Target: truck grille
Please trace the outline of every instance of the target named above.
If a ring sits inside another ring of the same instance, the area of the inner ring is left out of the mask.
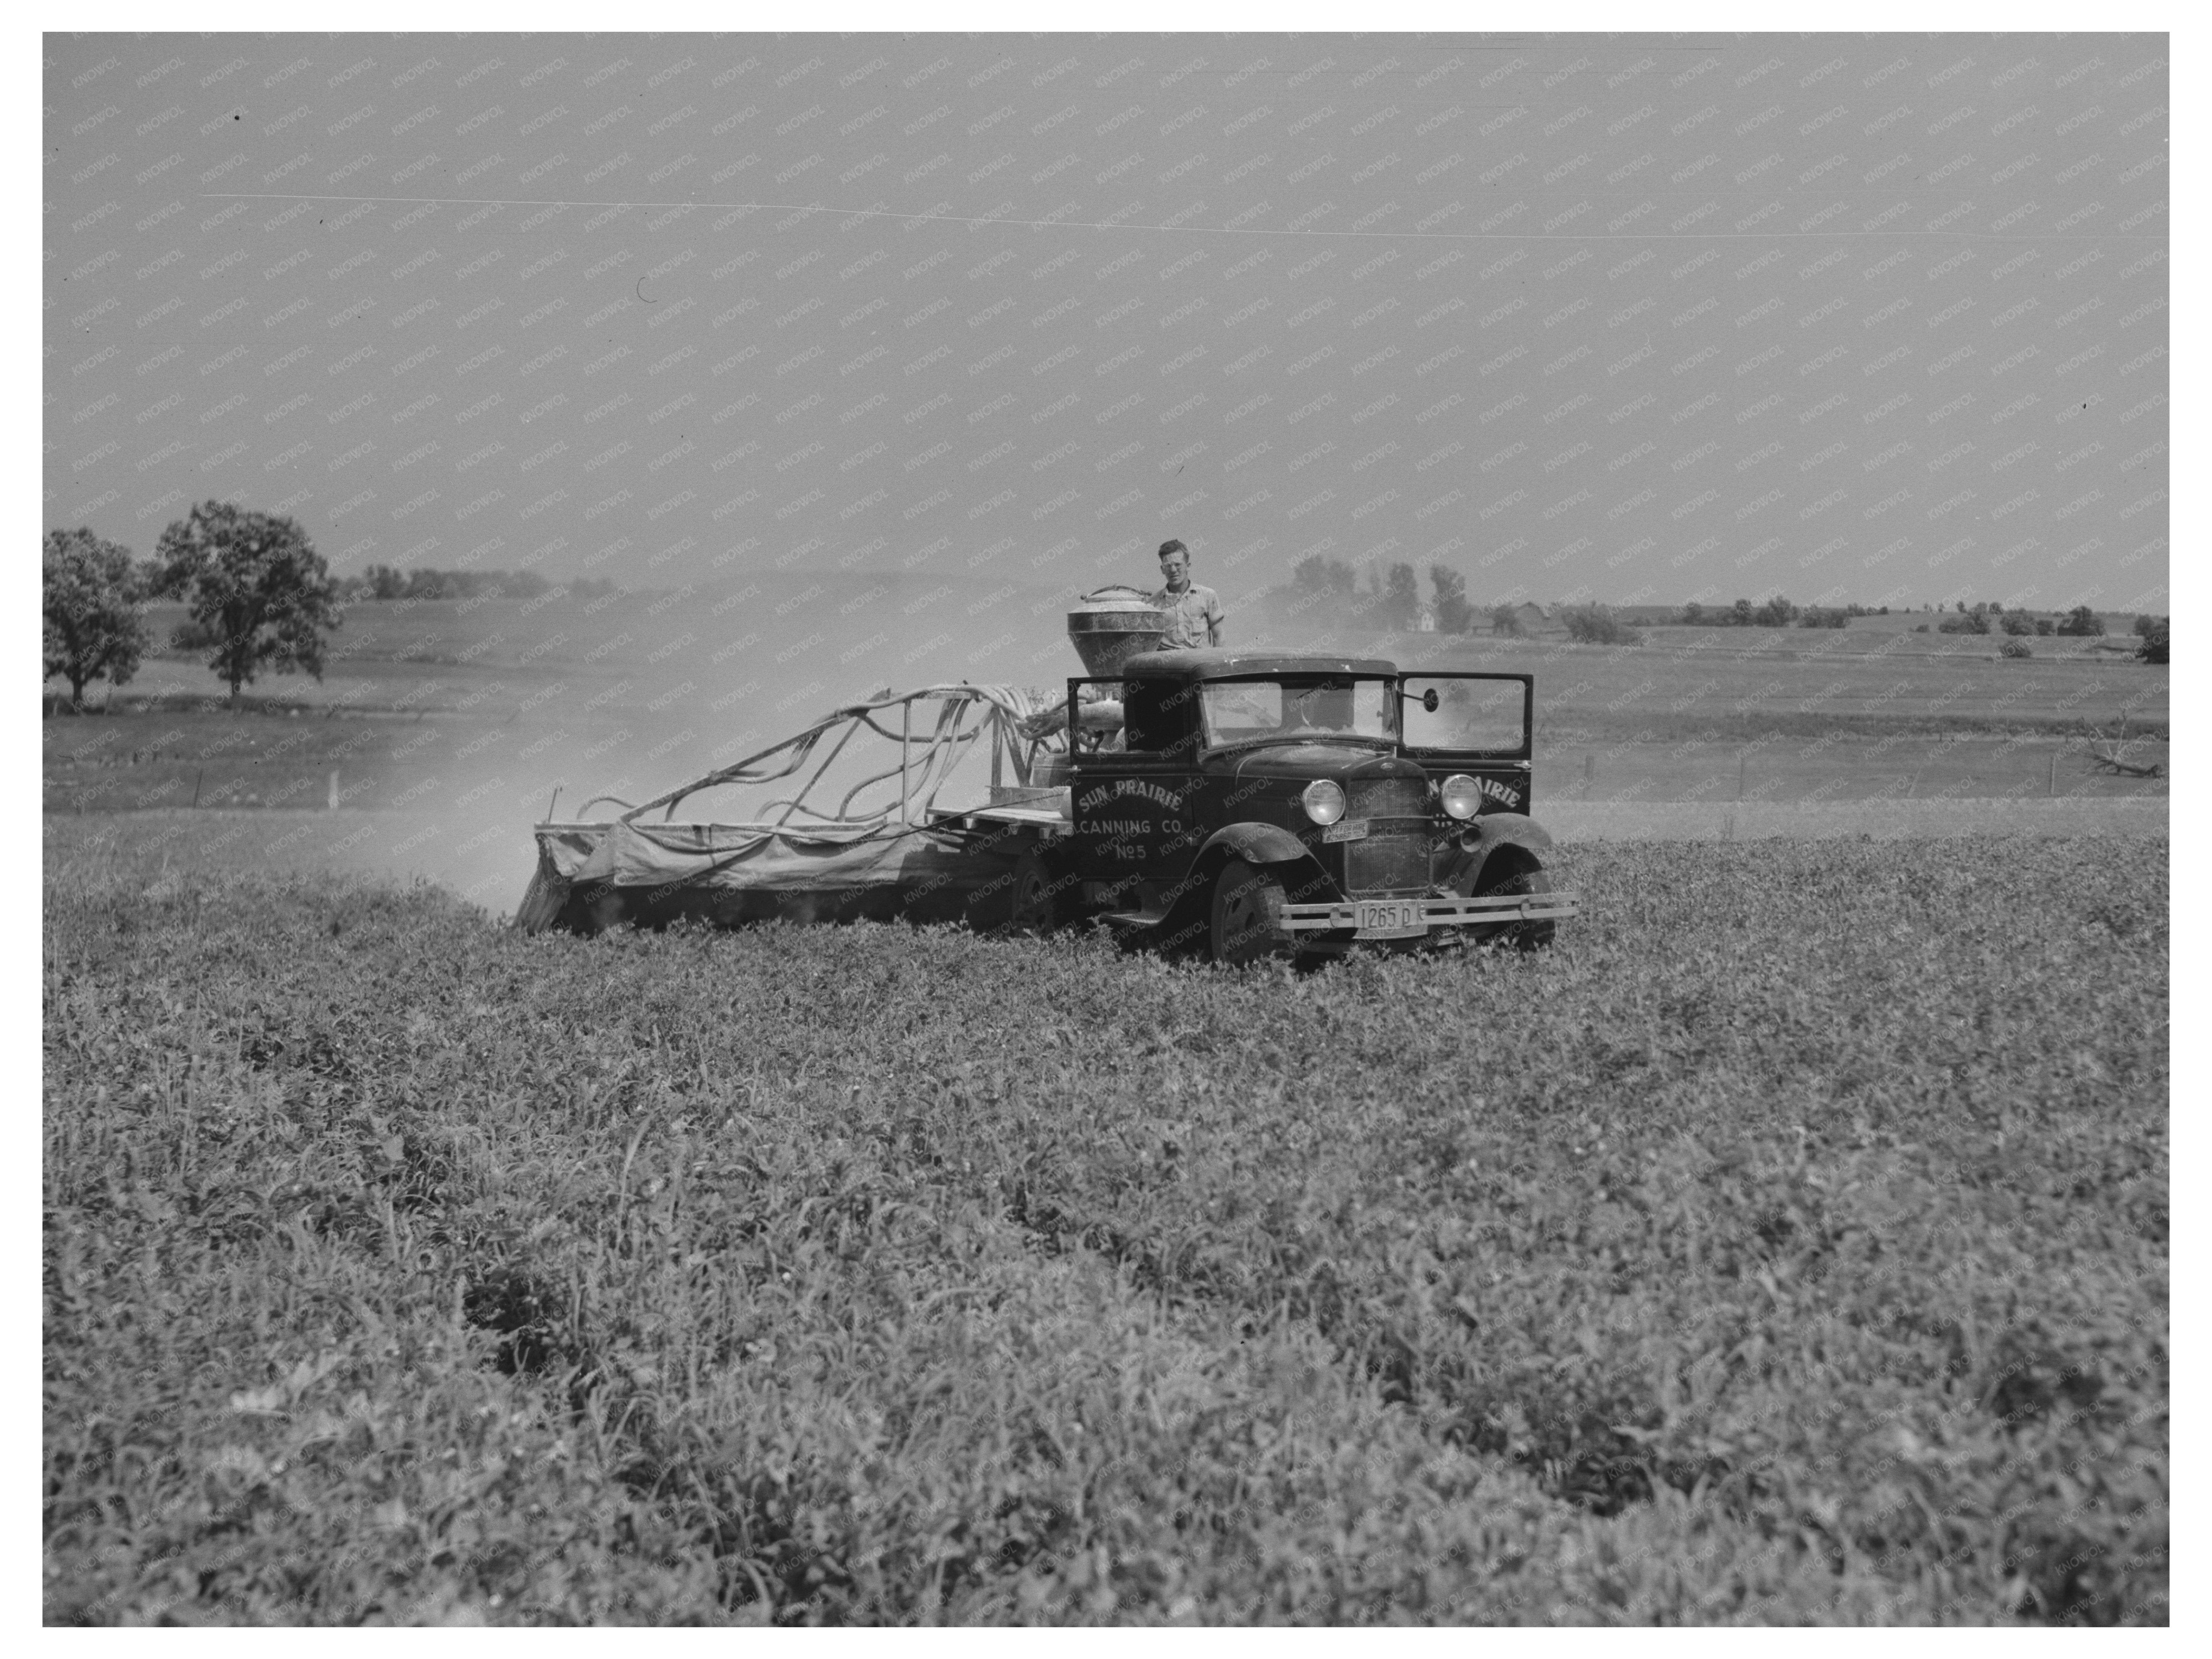
[[[1428,784],[1425,776],[1359,780],[1349,785],[1347,817],[1354,818],[1425,818],[1429,816]]]
[[[1430,840],[1425,834],[1378,834],[1346,844],[1346,890],[1351,893],[1393,892],[1402,894],[1426,891],[1431,882]]]

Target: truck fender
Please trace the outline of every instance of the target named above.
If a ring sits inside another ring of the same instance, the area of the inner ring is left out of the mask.
[[[1169,908],[1161,925],[1164,931],[1183,933],[1201,927],[1208,911],[1215,876],[1230,858],[1238,858],[1257,867],[1273,866],[1294,894],[1306,892],[1316,883],[1326,884],[1326,874],[1309,848],[1297,836],[1278,825],[1247,821],[1226,825],[1209,836],[1194,857],[1186,874],[1165,894]],[[1303,870],[1284,867],[1303,866]]]
[[[1249,821],[1230,824],[1216,831],[1201,847],[1197,864],[1215,864],[1232,855],[1256,866],[1290,862],[1310,858],[1310,848],[1293,834],[1279,825]]]
[[[1547,831],[1525,814],[1500,812],[1480,815],[1464,829],[1447,867],[1441,873],[1441,884],[1457,894],[1472,895],[1492,878],[1541,868],[1553,843]]]

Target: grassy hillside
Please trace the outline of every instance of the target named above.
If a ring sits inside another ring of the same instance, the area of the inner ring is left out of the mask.
[[[2162,1622],[2168,1583],[2167,849],[2148,841],[1584,847],[1564,865],[1589,913],[1547,957],[1362,961],[1305,978],[1177,969],[1080,938],[1017,943],[886,928],[522,939],[434,890],[169,866],[49,821],[44,975],[44,1608],[53,1622],[1071,1621]]]

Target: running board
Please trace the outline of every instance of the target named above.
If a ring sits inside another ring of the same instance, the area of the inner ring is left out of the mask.
[[[1165,920],[1165,912],[1124,911],[1105,913],[1097,919],[1111,927],[1126,929],[1138,929],[1155,927]]]

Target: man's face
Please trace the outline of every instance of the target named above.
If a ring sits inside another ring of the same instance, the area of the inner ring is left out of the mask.
[[[1180,591],[1188,585],[1189,558],[1187,550],[1179,549],[1160,556],[1160,564],[1166,585],[1171,590]]]

